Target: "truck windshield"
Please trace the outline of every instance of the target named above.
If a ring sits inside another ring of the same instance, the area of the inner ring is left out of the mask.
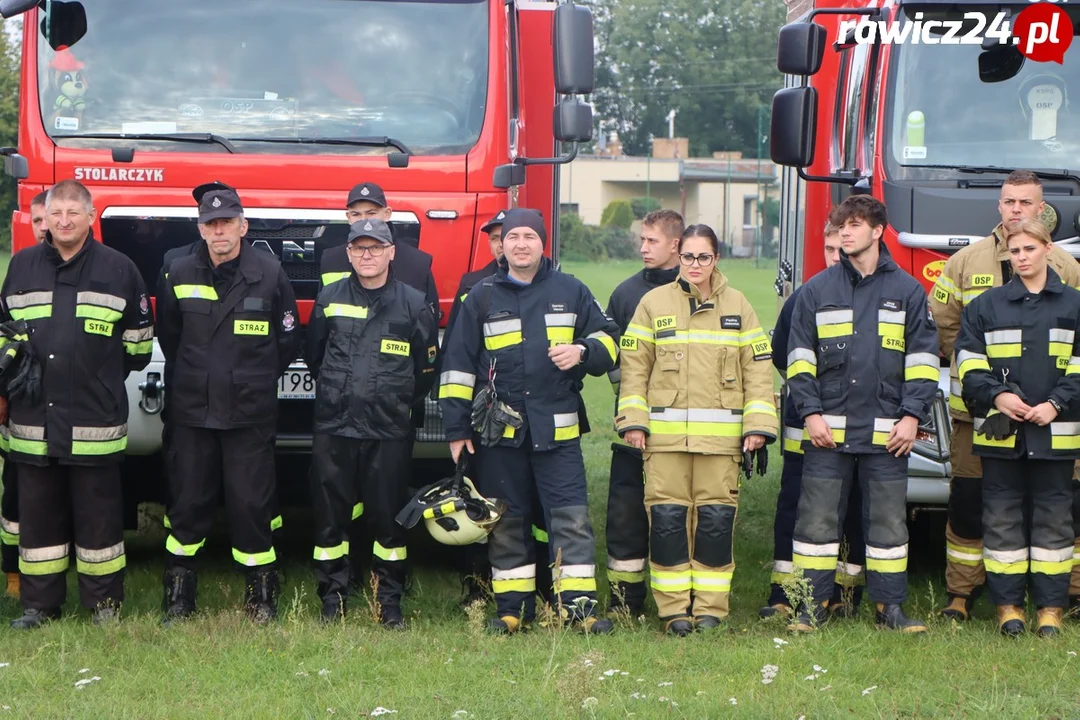
[[[369,139],[390,136],[417,155],[461,155],[478,142],[487,99],[488,27],[486,0],[439,1],[275,0],[224,2],[217,0],[86,0],[75,2],[50,1],[39,27],[38,78],[44,127],[56,143],[70,147],[105,147],[117,141],[79,137],[87,135],[213,135],[230,141],[238,153],[383,154],[398,150]],[[128,142],[154,150],[229,152],[221,142],[178,142],[174,139]],[[78,6],[86,25],[56,8]]]
[[[949,168],[969,166],[1039,169],[1074,169],[1080,164],[1080,52],[1073,48],[1064,54],[1063,64],[1025,60],[1012,45],[995,45],[988,53],[978,44],[913,44],[908,42],[893,46],[889,96],[891,110],[885,130],[887,145],[883,155],[889,177],[899,180],[917,180],[956,176]],[[963,12],[981,11],[990,27],[1001,7],[963,6],[955,12],[931,12],[928,6],[909,8],[907,13],[923,12],[923,22],[933,19],[962,21],[957,40],[975,29],[975,21],[963,19]],[[1077,33],[1080,9],[1065,7],[1072,22],[1062,22],[1058,33]],[[987,37],[989,29],[977,34]]]

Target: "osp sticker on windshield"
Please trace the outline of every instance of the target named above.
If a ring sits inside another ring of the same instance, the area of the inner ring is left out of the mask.
[[[81,181],[102,182],[156,183],[164,183],[164,168],[129,168],[107,167],[96,167],[76,166],[74,170],[74,179]]]

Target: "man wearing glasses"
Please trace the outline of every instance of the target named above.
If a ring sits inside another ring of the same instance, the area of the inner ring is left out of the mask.
[[[350,576],[349,525],[354,507],[363,506],[374,527],[373,568],[380,622],[389,629],[404,628],[400,605],[405,582],[406,532],[394,519],[407,502],[412,426],[409,409],[429,392],[434,382],[437,351],[437,323],[421,292],[395,279],[389,269],[397,251],[388,226],[380,219],[368,219],[351,224],[346,250],[353,270],[348,278],[325,286],[318,295],[309,325],[305,360],[316,381],[312,454],[312,498],[316,529],[314,556],[324,622],[344,618]]]

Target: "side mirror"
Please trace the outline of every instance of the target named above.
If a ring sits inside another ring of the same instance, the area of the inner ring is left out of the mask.
[[[807,76],[816,74],[820,68],[827,39],[827,30],[817,23],[797,22],[783,26],[778,34],[777,69],[784,74]]]
[[[773,162],[780,165],[804,168],[812,165],[814,159],[817,110],[817,96],[816,89],[809,87],[783,88],[774,95],[770,128],[770,156]]]
[[[524,164],[515,163],[511,163],[496,167],[493,179],[493,184],[496,188],[503,189],[507,189],[525,184],[526,168]]]
[[[593,111],[592,107],[575,96],[567,96],[558,102],[554,109],[553,126],[554,137],[559,141],[566,142],[587,142],[592,139],[593,129]]]
[[[994,83],[1006,81],[1018,75],[1026,60],[1016,46],[1006,45],[981,52],[978,58],[979,80],[984,83]]]
[[[592,16],[591,11],[583,6],[570,3],[560,5],[555,9],[554,24],[554,75],[556,92],[560,94],[589,94],[593,92],[595,68],[594,57],[594,40]]]
[[[0,0],[0,16],[6,19],[22,14],[39,5],[39,0]]]
[[[7,175],[17,180],[21,180],[29,177],[29,167],[27,158],[15,152],[4,152],[9,150],[14,151],[14,148],[3,148],[0,153],[4,155],[4,170]]]

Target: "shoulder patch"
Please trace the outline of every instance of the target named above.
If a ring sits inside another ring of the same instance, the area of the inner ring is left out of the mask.
[[[636,337],[626,336],[620,337],[620,348],[623,350],[636,351],[638,346],[638,342]]]
[[[939,284],[935,284],[933,291],[933,296],[934,300],[942,304],[945,304],[949,301],[950,295],[949,291],[945,289]]]
[[[772,354],[771,343],[767,337],[762,339],[754,341],[751,346],[752,352],[754,353],[753,360],[758,361],[771,360]]]
[[[971,287],[976,288],[989,288],[994,286],[994,274],[973,274],[971,277]]]
[[[735,329],[737,330],[742,328],[742,319],[739,315],[721,316],[721,329]]]

